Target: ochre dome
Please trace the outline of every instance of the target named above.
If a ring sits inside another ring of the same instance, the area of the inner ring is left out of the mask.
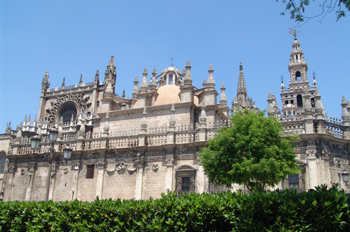
[[[173,85],[166,85],[159,87],[158,92],[158,94],[159,94],[155,102],[155,105],[161,105],[168,104],[179,103],[181,102],[179,94],[180,93],[180,89],[179,86]]]

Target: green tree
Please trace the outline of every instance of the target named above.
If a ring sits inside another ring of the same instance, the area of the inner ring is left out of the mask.
[[[242,184],[246,185],[249,190],[257,189],[262,190],[267,186],[274,186],[282,180],[286,179],[287,175],[296,174],[300,172],[296,161],[292,141],[297,139],[296,135],[287,138],[283,138],[281,125],[274,117],[264,117],[264,113],[262,110],[257,114],[247,110],[231,115],[232,127],[224,127],[220,129],[218,134],[208,142],[208,146],[201,149],[199,156],[205,172],[208,176],[210,181],[220,185],[225,185],[229,187],[234,183]]]
[[[341,18],[346,16],[346,12],[350,10],[350,0],[325,0],[319,1],[315,0],[309,1],[311,0],[282,0],[282,2],[286,4],[286,11],[290,11],[291,18],[295,20],[297,22],[302,22],[306,19],[321,17],[321,21],[328,13],[334,12],[332,11],[336,10],[337,20]],[[320,10],[319,14],[309,17],[304,16],[305,12],[305,8],[310,5],[311,2],[319,4]],[[280,14],[285,15],[285,11]]]

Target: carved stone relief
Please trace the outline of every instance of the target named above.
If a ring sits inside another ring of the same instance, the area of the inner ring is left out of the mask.
[[[119,174],[124,173],[127,168],[127,166],[128,164],[124,162],[120,162],[116,164],[116,170]]]
[[[84,93],[73,93],[75,94],[70,94],[60,97],[59,97],[54,101],[51,102],[51,109],[45,109],[48,114],[48,119],[49,123],[51,123],[55,122],[58,112],[62,106],[63,105],[67,102],[74,102],[77,106],[79,110],[81,113],[86,111],[91,105],[91,103],[88,103],[90,97],[85,97],[84,99]]]
[[[153,163],[152,166],[152,170],[155,172],[157,172],[159,168],[159,165],[157,163]]]

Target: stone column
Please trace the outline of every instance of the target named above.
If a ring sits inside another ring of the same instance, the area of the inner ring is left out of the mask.
[[[70,200],[74,200],[77,199],[78,184],[79,180],[80,167],[80,163],[78,162],[74,162],[73,165],[72,169],[73,171],[73,176],[72,187],[73,185],[72,192],[72,199]]]
[[[143,181],[144,163],[144,156],[139,153],[137,155],[137,160],[136,158],[135,164],[137,169],[136,178],[135,195],[135,199],[137,200],[141,200],[142,198],[142,193]]]
[[[206,117],[205,107],[205,103],[203,100],[201,108],[201,114],[199,118],[200,123],[199,134],[199,141],[206,141],[206,124],[207,126],[206,122],[207,118]]]
[[[319,185],[318,180],[318,172],[317,161],[316,152],[316,148],[313,144],[313,146],[307,146],[306,151],[306,152],[308,156],[308,169],[309,185],[309,189],[313,189],[317,186]]]
[[[165,189],[168,193],[168,191],[173,191],[173,168],[174,170],[173,163],[173,154],[168,154],[166,157],[165,162],[166,160],[166,165],[165,182]]]
[[[32,188],[33,184],[33,180],[35,173],[35,162],[31,162],[30,161],[28,170],[29,174],[29,182],[28,186],[26,190],[25,201],[29,201],[31,200]]]
[[[96,188],[96,197],[99,197],[97,198],[102,199],[103,189],[103,181],[105,169],[106,165],[104,160],[100,160],[96,165],[97,169],[97,173]]]
[[[49,196],[48,200],[53,200],[53,194],[56,181],[57,170],[57,166],[55,165],[58,165],[54,162],[52,162],[52,167],[50,175],[51,175],[50,183],[49,192]]]

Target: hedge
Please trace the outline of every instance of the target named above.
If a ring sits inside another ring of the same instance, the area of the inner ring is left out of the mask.
[[[336,185],[329,189],[325,185],[313,191],[298,193],[293,190],[259,192],[255,191],[247,195],[241,192],[231,193],[197,194],[193,193],[179,196],[172,192],[168,194],[162,194],[161,199],[137,200],[96,200],[92,202],[71,201],[67,202],[20,202],[16,201],[0,203],[0,231],[350,231],[350,197],[342,191],[338,191]]]

